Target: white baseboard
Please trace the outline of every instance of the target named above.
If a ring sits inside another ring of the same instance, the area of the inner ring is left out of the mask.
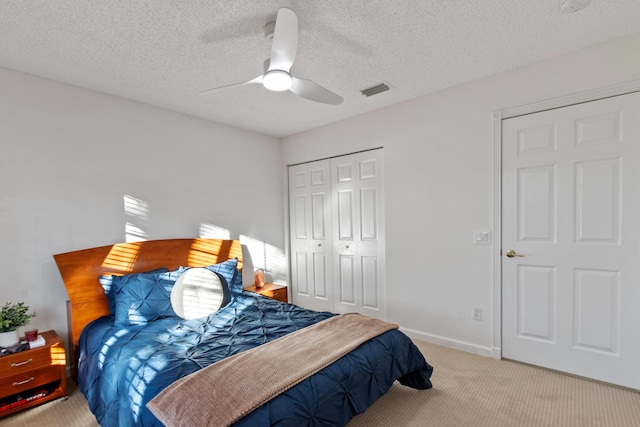
[[[491,350],[492,352],[491,357],[498,360],[502,359],[502,351],[500,347],[492,347]]]
[[[401,327],[400,330],[412,339],[428,342],[446,347],[464,351],[475,354],[499,359],[501,352],[499,348],[488,347],[440,336],[426,333],[406,328]]]

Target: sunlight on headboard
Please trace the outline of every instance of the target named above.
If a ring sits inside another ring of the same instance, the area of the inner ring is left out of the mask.
[[[149,271],[159,268],[175,269],[181,266],[187,267],[202,267],[238,257],[238,268],[242,269],[242,248],[240,242],[236,240],[206,239],[194,238],[141,241],[133,243],[123,243],[53,255],[69,297],[69,344],[72,355],[72,364],[77,361],[76,348],[80,334],[85,326],[93,320],[109,314],[106,296],[99,282],[99,275],[119,275]]]

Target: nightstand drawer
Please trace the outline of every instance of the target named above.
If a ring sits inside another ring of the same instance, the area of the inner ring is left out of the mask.
[[[276,300],[283,302],[287,302],[287,292],[286,288],[282,288],[274,289],[266,291],[262,294]]]
[[[277,300],[281,302],[288,302],[287,287],[284,285],[270,283],[266,283],[262,288],[257,288],[253,286],[245,288],[246,292],[247,291],[258,293],[266,297]]]
[[[0,357],[0,378],[2,378],[31,370],[39,367],[51,365],[51,349],[48,345],[43,347],[34,349]]]
[[[59,367],[53,366],[48,366],[46,367],[3,378],[0,387],[0,395],[4,396],[13,394],[49,383],[61,379],[61,371]]]

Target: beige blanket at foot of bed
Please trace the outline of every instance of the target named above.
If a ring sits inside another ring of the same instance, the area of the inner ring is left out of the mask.
[[[353,313],[335,316],[252,349],[222,360],[177,381],[166,388],[146,405],[165,426],[176,427],[228,426],[276,396],[327,366],[365,342],[391,329],[398,329],[397,325]]]

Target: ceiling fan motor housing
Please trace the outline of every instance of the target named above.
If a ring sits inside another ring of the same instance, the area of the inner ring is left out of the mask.
[[[267,89],[274,91],[284,91],[290,89],[292,84],[292,80],[291,75],[287,72],[283,70],[270,70],[265,73],[263,77],[263,86]]]

